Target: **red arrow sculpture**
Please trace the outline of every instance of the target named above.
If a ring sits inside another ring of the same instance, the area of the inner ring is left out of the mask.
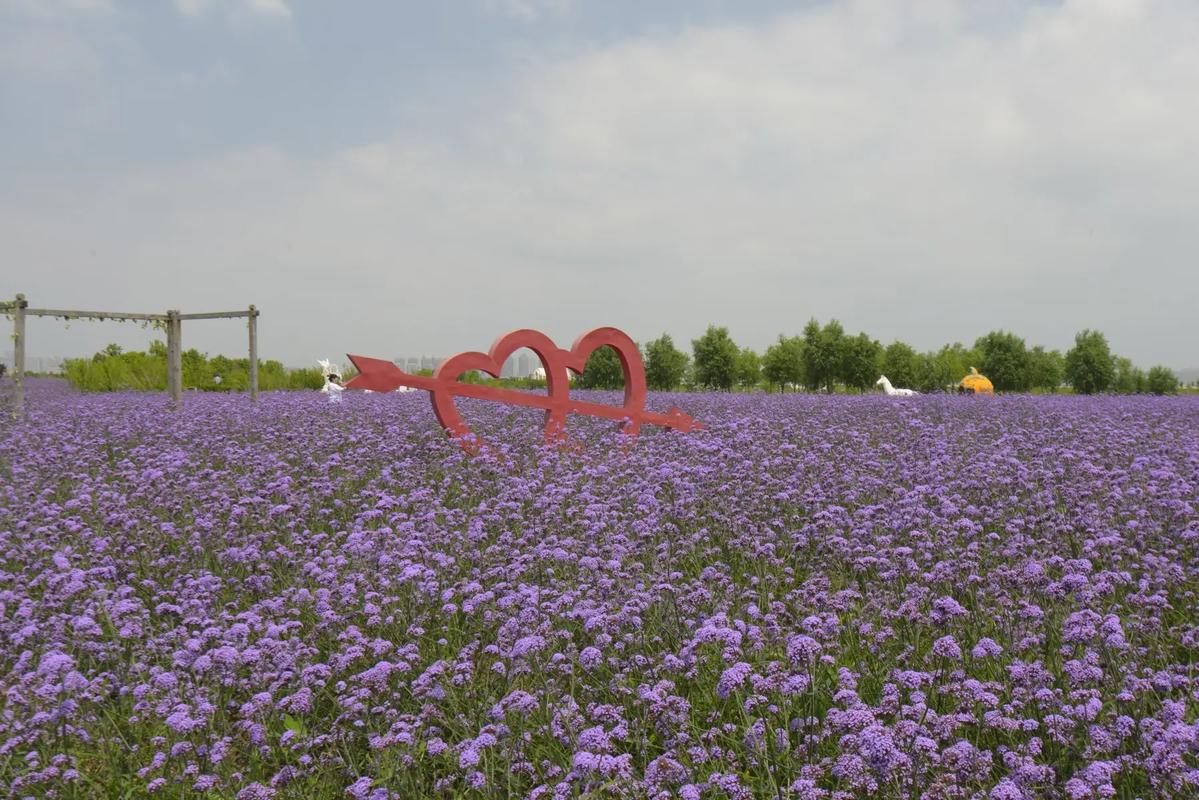
[[[457,354],[442,363],[431,377],[407,374],[389,360],[348,355],[359,373],[345,385],[350,388],[387,392],[405,386],[430,392],[434,414],[450,436],[458,439],[468,451],[476,451],[481,443],[458,412],[454,397],[465,397],[546,409],[545,442],[556,443],[565,440],[567,414],[574,413],[621,421],[621,431],[635,437],[643,424],[652,424],[687,432],[703,426],[675,407],[663,414],[646,411],[646,380],[639,348],[624,332],[611,327],[601,327],[581,335],[569,350],[559,348],[545,334],[529,329],[513,331],[498,338],[487,353],[474,351]],[[609,346],[618,354],[625,379],[624,406],[614,406],[571,399],[568,370],[582,375],[588,357],[596,348]],[[545,369],[548,393],[544,395],[460,382],[461,375],[476,369],[498,378],[503,365],[510,355],[521,348],[528,348],[537,355]]]

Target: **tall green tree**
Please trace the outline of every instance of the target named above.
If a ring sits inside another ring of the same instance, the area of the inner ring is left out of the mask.
[[[739,351],[736,362],[736,384],[741,387],[748,388],[756,387],[761,381],[761,360],[757,353],[747,347]]]
[[[676,348],[670,335],[664,333],[658,338],[648,343],[645,348],[645,369],[648,388],[660,391],[673,391],[681,384],[686,372],[689,360],[688,355]]]
[[[814,317],[807,324],[804,329],[804,360],[806,379],[809,388],[815,390],[823,388],[830,392],[843,370],[843,350],[844,330],[840,323],[833,318],[822,329]]]
[[[978,367],[981,363],[981,354],[974,348],[968,348],[957,341],[952,344],[944,346],[936,353],[950,376],[949,384],[956,384],[966,375],[970,372],[970,367]]]
[[[1179,380],[1176,374],[1166,366],[1159,365],[1151,368],[1148,373],[1146,383],[1148,391],[1156,395],[1173,394],[1177,392]]]
[[[784,391],[787,385],[800,385],[804,383],[804,340],[797,336],[787,337],[780,333],[777,342],[768,347],[762,359],[762,373],[768,382],[778,386],[780,391]]]
[[[845,385],[862,391],[872,386],[879,376],[883,355],[882,345],[863,332],[853,337],[843,337],[840,343],[841,358],[840,363],[840,379]]]
[[[580,388],[589,389],[618,389],[624,387],[624,375],[619,356],[613,348],[603,345],[592,352],[585,363],[584,371],[577,379],[577,384]]]
[[[919,354],[917,364],[918,369],[917,378],[910,388],[926,393],[943,390],[952,382],[949,368],[939,359],[937,353],[931,351]]]
[[[1101,331],[1086,329],[1076,334],[1075,345],[1065,355],[1065,378],[1075,391],[1082,394],[1090,394],[1106,391],[1113,384],[1115,376],[1114,360],[1105,336]]]
[[[1064,359],[1058,350],[1047,350],[1038,344],[1028,351],[1029,365],[1028,370],[1028,388],[1044,389],[1055,393],[1063,381]]]
[[[827,383],[827,388],[830,392],[834,390],[836,382],[842,379],[842,375],[846,372],[846,364],[847,352],[845,344],[847,336],[842,325],[837,319],[832,319],[822,327],[820,339],[825,352],[825,359],[831,364],[832,374]]]
[[[914,349],[909,345],[900,341],[893,341],[883,352],[881,372],[887,376],[894,386],[901,387],[914,387],[920,382],[920,358]]]
[[[1146,377],[1143,371],[1136,367],[1128,357],[1115,356],[1113,362],[1115,372],[1112,387],[1118,393],[1127,394],[1140,393],[1146,391]]]
[[[961,380],[969,371],[969,367],[977,365],[981,362],[977,352],[958,343],[943,346],[939,351],[923,353],[919,358],[919,378],[914,388],[924,392],[945,391]]]
[[[728,328],[710,325],[702,336],[692,341],[695,383],[700,386],[715,389],[728,390],[732,388],[737,378],[737,362],[740,351],[729,335]]]
[[[981,362],[978,366],[981,372],[990,379],[996,390],[1003,391],[1023,391],[1029,387],[1029,357],[1024,340],[1016,334],[1000,330],[990,332],[976,341],[975,348],[980,354]]]
[[[820,346],[819,340],[821,331],[819,321],[813,317],[805,325],[802,333],[804,368],[804,384],[807,389],[814,390],[821,388],[824,370],[819,358]]]
[[[183,379],[183,386],[188,387],[205,387],[212,382],[213,375],[209,371],[208,359],[194,347],[182,352],[180,357]]]

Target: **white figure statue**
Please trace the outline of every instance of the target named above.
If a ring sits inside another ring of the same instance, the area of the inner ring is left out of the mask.
[[[337,403],[341,402],[343,389],[345,388],[341,385],[342,377],[340,368],[331,362],[323,359],[317,362],[321,367],[322,372],[325,382],[320,391],[327,394],[330,403]]]
[[[883,375],[876,382],[875,386],[881,386],[888,396],[913,396],[919,393],[915,391],[907,388],[894,388],[887,377]]]

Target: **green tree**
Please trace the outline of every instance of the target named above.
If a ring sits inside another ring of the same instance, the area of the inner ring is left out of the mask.
[[[768,347],[762,359],[762,372],[767,381],[778,386],[783,392],[788,384],[800,385],[805,382],[804,367],[804,340],[798,336],[786,337],[780,333],[777,342]]]
[[[624,387],[624,375],[619,355],[612,347],[602,346],[592,351],[585,364],[584,371],[577,379],[577,384],[580,388],[589,389],[618,389]]]
[[[645,346],[645,369],[648,388],[661,391],[673,391],[681,384],[685,376],[689,360],[687,355],[675,347],[671,337],[665,334]]]
[[[970,367],[977,367],[981,362],[981,355],[975,348],[968,348],[957,341],[952,344],[943,346],[936,354],[942,363],[944,369],[950,376],[949,385],[957,384],[964,376],[970,372]]]
[[[1159,365],[1151,368],[1148,373],[1146,383],[1148,391],[1156,395],[1173,394],[1177,392],[1179,381],[1177,375],[1166,366]]]
[[[952,382],[949,370],[943,362],[938,359],[938,353],[929,351],[918,355],[917,366],[917,379],[910,387],[925,393],[943,390]]]
[[[975,349],[979,352],[981,363],[977,365],[981,372],[990,379],[996,390],[1003,391],[1023,391],[1029,387],[1029,357],[1024,340],[1013,333],[997,329],[976,340]]]
[[[756,387],[761,382],[761,360],[757,353],[747,347],[739,351],[736,362],[736,384],[741,387],[750,388]]]
[[[944,346],[937,351],[921,354],[918,359],[919,373],[915,388],[923,392],[945,391],[962,379],[969,371],[969,366],[975,366],[981,361],[974,350],[965,347],[959,342]]]
[[[183,377],[183,386],[188,387],[206,387],[212,382],[212,375],[209,371],[209,363],[207,357],[194,348],[190,348],[181,353],[181,362]]]
[[[1086,329],[1076,334],[1075,345],[1065,355],[1065,378],[1075,391],[1082,394],[1089,394],[1106,391],[1113,383],[1115,375],[1114,361],[1106,338],[1101,331]]]
[[[842,324],[837,319],[832,319],[821,328],[820,340],[824,349],[824,357],[831,366],[832,374],[827,384],[828,391],[833,391],[837,381],[841,380],[846,371],[847,353],[845,344],[847,338]]]
[[[872,386],[879,376],[883,355],[882,345],[863,332],[854,337],[845,337],[840,341],[841,359],[841,371],[840,378],[845,385],[862,391]]]
[[[165,390],[167,381],[167,354],[165,345],[160,341],[153,341],[146,352],[124,351],[112,345],[89,359],[67,359],[62,367],[68,380],[74,387],[83,391],[145,390]],[[210,358],[192,348],[180,353],[185,386],[209,390],[236,391],[247,389],[249,384],[249,362],[247,358],[231,359],[220,355]],[[318,388],[325,382],[318,368],[287,370],[277,360],[259,361],[259,387],[264,390],[294,388]],[[223,381],[218,385],[212,381],[213,375],[220,375]]]
[[[823,368],[819,354],[821,353],[819,340],[821,331],[819,323],[813,316],[805,325],[802,333],[804,368],[804,384],[810,390],[816,390],[822,387],[824,377]]]
[[[920,357],[912,347],[902,341],[893,341],[883,352],[881,372],[887,376],[894,386],[901,387],[915,387],[920,381],[920,374],[921,370]]]
[[[803,335],[804,345],[804,362],[807,386],[814,390],[824,388],[830,392],[843,371],[843,352],[844,330],[840,323],[833,318],[822,329],[814,317],[805,326]]]
[[[728,328],[710,325],[702,336],[692,341],[695,383],[702,387],[726,390],[731,389],[737,379],[737,363],[740,351],[729,335]]]
[[[1048,390],[1054,393],[1063,382],[1064,359],[1058,350],[1046,351],[1042,346],[1036,345],[1028,353],[1029,364],[1028,369],[1028,388],[1034,388]]]
[[[227,381],[229,377],[236,369],[236,365],[234,361],[222,355],[217,355],[208,360],[208,365],[213,375],[220,375]]]
[[[1143,371],[1136,367],[1128,357],[1114,357],[1113,362],[1115,372],[1112,387],[1118,393],[1127,394],[1140,393],[1146,391],[1146,377]]]

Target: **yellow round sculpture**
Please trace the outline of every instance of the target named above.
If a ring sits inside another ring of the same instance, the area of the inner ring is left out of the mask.
[[[960,381],[958,385],[958,392],[962,394],[979,394],[994,395],[994,388],[990,380],[979,373],[975,367],[970,367],[971,372]]]

